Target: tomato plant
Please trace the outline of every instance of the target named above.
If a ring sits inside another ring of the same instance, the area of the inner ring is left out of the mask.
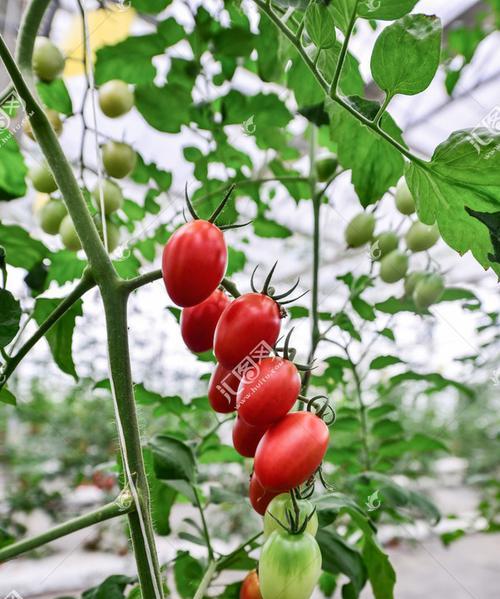
[[[103,113],[110,118],[116,118],[125,114],[131,109],[134,103],[134,96],[128,85],[124,82],[120,80],[112,80],[105,83],[99,90],[99,105]]]
[[[194,352],[205,352],[213,348],[215,328],[224,310],[229,305],[230,300],[226,294],[220,289],[216,289],[209,297],[197,305],[183,309],[181,319],[181,331],[184,342],[189,349]]]

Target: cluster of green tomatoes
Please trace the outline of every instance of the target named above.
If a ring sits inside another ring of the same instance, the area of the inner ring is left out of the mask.
[[[122,208],[124,199],[121,188],[113,179],[122,179],[131,173],[135,167],[137,155],[131,146],[123,142],[109,141],[101,147],[102,162],[107,177],[102,181],[102,185],[97,184],[90,195],[89,200],[92,206],[96,225],[102,239],[104,228],[106,232],[108,250],[112,252],[118,245],[120,237],[119,225],[112,220],[112,214]],[[42,160],[34,164],[29,170],[28,175],[34,189],[44,195],[36,202],[36,213],[43,231],[51,235],[59,235],[64,246],[68,249],[74,251],[81,249],[81,243],[71,218],[58,192],[58,186],[51,170],[46,161]],[[52,41],[45,37],[38,37],[35,41],[33,56],[33,72],[40,81],[49,83],[61,77],[65,64],[64,54]],[[127,83],[120,80],[111,80],[102,85],[98,92],[99,107],[105,116],[112,118],[117,118],[127,113],[134,106],[134,93]],[[58,113],[46,107],[45,112],[56,134],[61,135],[63,128],[63,123]],[[35,140],[30,123],[27,119],[24,124],[24,130],[28,137]],[[101,195],[107,224],[103,227],[101,217]]]

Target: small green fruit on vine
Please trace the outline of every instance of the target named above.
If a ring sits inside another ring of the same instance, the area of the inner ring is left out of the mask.
[[[397,209],[404,215],[410,215],[414,213],[416,209],[414,200],[410,190],[404,177],[399,180],[396,190],[395,200]]]
[[[120,231],[118,226],[106,218],[106,233],[108,249],[108,252],[111,253],[115,250],[119,243],[120,239]],[[99,234],[102,240],[104,240],[102,222],[99,216],[94,217]]]
[[[432,225],[428,225],[424,224],[417,220],[410,228],[406,234],[405,238],[408,249],[413,252],[425,251],[434,246],[440,237],[438,228],[436,224]]]
[[[320,182],[325,182],[329,180],[334,174],[337,169],[338,165],[338,160],[336,156],[332,155],[319,159],[316,163],[316,169],[317,177]]]
[[[75,228],[72,219],[68,213],[62,220],[60,225],[59,232],[62,242],[67,249],[73,251],[77,251],[81,249],[81,243]]]
[[[383,281],[387,283],[394,283],[400,280],[405,276],[408,269],[408,256],[399,250],[394,250],[382,259],[380,265],[380,276]]]
[[[268,539],[274,531],[279,531],[283,530],[279,523],[280,522],[286,526],[288,523],[287,516],[287,512],[295,513],[292,499],[289,493],[285,493],[279,495],[272,500],[268,506],[264,518],[264,539]],[[312,535],[315,536],[318,529],[318,518],[310,501],[303,499],[296,499],[299,510],[299,525],[302,525],[308,517],[310,517],[305,530]]]
[[[61,75],[65,64],[65,59],[60,49],[47,38],[41,36],[36,38],[34,45],[33,57],[32,62],[34,72],[37,77],[42,80],[48,82],[52,81]]]
[[[397,235],[393,232],[389,231],[378,234],[373,240],[371,248],[371,252],[373,259],[377,259],[377,260],[382,258],[394,250],[398,248],[399,243],[399,239]]]
[[[413,293],[413,298],[416,306],[419,310],[423,310],[440,300],[444,292],[445,288],[443,277],[438,274],[430,274],[422,279],[418,282]]]
[[[34,165],[30,170],[28,175],[32,183],[35,190],[45,193],[51,193],[57,190],[58,187],[56,182],[50,169],[46,163]]]
[[[375,220],[374,215],[363,212],[354,217],[347,226],[345,230],[345,237],[348,247],[353,248],[360,247],[372,240],[375,224]]]
[[[63,124],[58,113],[51,109],[45,109],[45,112],[53,129],[58,137],[61,133],[63,128]],[[23,129],[25,133],[30,139],[35,140],[34,136],[29,119],[25,119],[23,123]]]
[[[411,298],[418,282],[427,276],[427,272],[415,271],[406,276],[404,283],[405,296]]]
[[[39,213],[40,225],[43,231],[47,233],[47,234],[56,235],[59,231],[61,223],[67,214],[66,208],[63,202],[57,199],[50,199],[41,209]]]
[[[116,118],[125,114],[131,109],[134,104],[134,93],[125,81],[117,80],[112,80],[107,82],[99,88],[99,104],[102,111],[105,115],[111,118]]]
[[[120,209],[123,205],[123,196],[120,188],[116,183],[106,178],[102,183],[103,197],[105,214],[108,215]],[[100,187],[98,183],[92,193],[98,210],[100,213]]]
[[[130,173],[132,172],[135,166],[137,158],[135,151],[126,143],[110,141],[103,146],[102,153],[102,157],[105,170],[111,177],[120,178],[126,177]]]

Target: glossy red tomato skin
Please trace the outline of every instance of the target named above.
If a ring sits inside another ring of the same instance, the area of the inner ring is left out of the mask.
[[[182,310],[181,321],[181,333],[186,346],[194,353],[204,352],[213,348],[213,342],[216,325],[222,313],[230,302],[228,296],[221,289],[216,289],[206,300],[199,304]]]
[[[236,411],[236,395],[240,380],[234,373],[217,364],[217,365],[210,379],[208,391],[208,396],[211,407],[218,413],[230,413]]]
[[[268,427],[255,427],[248,424],[238,417],[235,422],[232,433],[233,443],[234,447],[239,454],[245,457],[251,458],[254,457],[258,444],[264,435]]]
[[[163,279],[169,296],[176,305],[183,307],[188,307],[196,305],[207,299],[218,286],[224,277],[227,263],[227,248],[222,231],[213,224],[203,220],[196,220],[185,224],[176,231],[168,241],[163,250],[162,267]]]
[[[255,474],[264,488],[277,492],[284,492],[296,487],[308,480],[314,473],[320,465],[328,447],[329,437],[329,431],[327,425],[317,416],[309,412],[294,412],[287,415],[268,429],[258,446],[255,458]]]
[[[279,493],[267,490],[262,485],[254,473],[250,479],[249,492],[249,496],[250,502],[254,510],[262,516],[265,514],[267,507],[274,497],[278,495]]]
[[[281,324],[280,306],[271,298],[265,295],[257,293],[248,293],[239,297],[231,303],[222,315],[217,324],[214,341],[214,352],[219,362],[227,369],[233,368],[251,356],[256,348],[264,348],[260,358],[265,357],[269,352],[265,348],[274,346],[279,335]]]
[[[301,382],[297,369],[293,363],[279,357],[269,357],[262,360],[255,369],[255,373],[250,380],[243,378],[238,389],[237,402],[238,415],[249,425],[261,427],[268,427],[288,413],[295,403],[300,392]]]
[[[263,599],[260,592],[259,577],[255,569],[248,574],[244,580],[240,590],[239,599]]]

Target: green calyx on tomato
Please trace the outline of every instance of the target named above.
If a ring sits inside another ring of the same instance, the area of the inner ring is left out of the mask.
[[[314,506],[306,499],[300,499],[292,496],[293,490],[289,493],[283,493],[274,498],[267,507],[264,517],[264,539],[269,538],[274,531],[280,531],[290,526],[290,515],[294,518],[297,526],[297,530],[292,532],[295,534],[305,531],[314,536],[318,529],[318,518]]]
[[[354,217],[348,224],[345,230],[345,239],[349,248],[357,248],[362,246],[372,240],[375,227],[375,217],[371,214],[363,212]]]
[[[98,96],[100,108],[105,115],[111,118],[116,118],[128,113],[134,104],[134,94],[127,83],[121,80],[110,80],[102,85],[99,89],[99,94]]]
[[[396,206],[399,212],[405,215],[410,215],[414,213],[416,209],[415,202],[410,190],[404,177],[399,180],[396,190],[395,199]]]
[[[263,546],[259,562],[259,573],[260,589],[263,599],[309,599],[312,594],[321,574],[322,558],[319,546],[315,538],[307,532],[299,534],[290,534],[284,531],[274,531]]]
[[[406,233],[405,239],[408,249],[413,252],[426,251],[436,244],[440,236],[438,228],[436,224],[431,225],[427,225],[419,221],[415,221]]]
[[[320,182],[325,182],[329,180],[335,173],[337,169],[338,165],[338,160],[336,156],[332,155],[318,159],[315,166],[316,170],[317,177]]]
[[[58,187],[51,170],[45,162],[44,163],[38,164],[30,168],[28,175],[33,185],[34,189],[40,192],[49,194],[57,190]]]
[[[51,235],[56,235],[59,231],[62,221],[68,213],[62,200],[54,199],[50,199],[41,209],[38,215],[39,217],[41,227],[44,232]]]
[[[418,310],[424,310],[441,299],[445,289],[445,285],[443,277],[437,273],[433,273],[423,277],[423,278],[418,281],[413,292],[413,299]]]
[[[123,195],[119,186],[109,179],[105,179],[102,183],[102,190],[105,214],[108,215],[120,209],[123,205]],[[99,184],[97,184],[92,193],[98,211],[100,212],[100,204],[101,192]]]
[[[35,39],[32,62],[33,70],[36,76],[43,81],[49,82],[60,76],[64,68],[65,60],[63,55],[59,48],[46,37],[39,36]]]
[[[132,172],[135,167],[137,159],[136,153],[130,145],[122,142],[109,141],[102,147],[102,158],[104,167],[109,176],[117,178],[123,178]]]
[[[408,256],[404,253],[398,250],[394,250],[380,260],[380,278],[387,283],[394,283],[404,278],[408,269],[409,261]]]

